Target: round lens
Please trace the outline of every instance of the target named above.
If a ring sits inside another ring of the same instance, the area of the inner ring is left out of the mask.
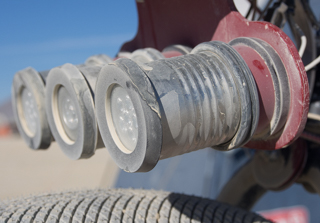
[[[36,102],[33,95],[29,89],[25,88],[23,88],[21,92],[21,97],[22,111],[24,118],[24,119],[26,126],[26,132],[30,135],[34,135],[36,132],[37,123],[38,119],[37,107]]]
[[[138,125],[136,113],[132,102],[126,90],[118,85],[115,85],[112,90],[110,96],[110,101],[111,115],[115,130],[119,138],[122,143],[126,148],[130,152],[134,151],[137,144],[138,134]]]
[[[58,108],[60,120],[67,136],[74,142],[77,138],[77,130],[79,122],[78,116],[74,102],[71,97],[69,93],[65,87],[61,86],[58,90],[57,95],[58,104]]]

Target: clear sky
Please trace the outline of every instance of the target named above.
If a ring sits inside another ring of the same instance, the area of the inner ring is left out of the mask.
[[[135,0],[118,0],[114,1],[108,0],[0,0],[0,104],[10,97],[11,85],[13,76],[16,72],[29,66],[31,66],[40,71],[49,69],[67,63],[79,64],[84,62],[86,58],[94,54],[104,53],[110,56],[114,56],[122,44],[135,36],[138,21],[136,9]],[[320,0],[310,0],[312,7],[317,17],[320,15]]]
[[[66,63],[81,64],[91,55],[103,53],[113,57],[118,52],[120,45],[134,37],[137,29],[137,23],[138,19],[134,0],[119,0],[115,1],[107,0],[0,0],[0,93],[0,103],[10,97],[11,85],[15,72],[30,66],[40,71],[49,69]]]

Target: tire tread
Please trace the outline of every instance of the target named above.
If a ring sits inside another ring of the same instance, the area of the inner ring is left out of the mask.
[[[135,222],[142,223],[164,223],[173,222],[196,223],[204,222],[243,223],[264,223],[271,222],[258,215],[226,204],[204,198],[169,192],[148,190],[126,189],[99,189],[97,190],[91,190],[57,193],[48,193],[4,202],[0,201],[0,223],[11,223],[15,222],[32,223],[96,223],[108,223],[106,222],[117,223],[126,222],[131,223]]]

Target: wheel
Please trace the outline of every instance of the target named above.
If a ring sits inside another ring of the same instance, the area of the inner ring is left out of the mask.
[[[51,193],[3,202],[0,201],[0,222],[51,222],[83,222],[87,223],[96,222],[159,222],[161,223],[168,222],[244,222],[248,223],[253,222],[270,222],[258,215],[223,203],[203,198],[181,194],[160,191],[127,189],[112,189],[104,190],[101,189],[97,190],[76,191],[59,193]]]

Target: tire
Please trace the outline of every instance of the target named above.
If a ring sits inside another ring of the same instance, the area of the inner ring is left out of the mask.
[[[150,223],[155,222],[163,223],[168,222],[188,222],[192,223],[201,222],[235,222],[239,223],[243,222],[247,223],[254,222],[270,222],[258,215],[232,206],[215,201],[198,197],[181,194],[160,191],[125,189],[112,189],[104,190],[90,190],[73,192],[51,193],[3,202],[0,201],[0,222],[23,222],[27,223],[36,222],[46,222],[50,223],[59,222],[75,222],[79,223],[106,222],[146,222]]]

